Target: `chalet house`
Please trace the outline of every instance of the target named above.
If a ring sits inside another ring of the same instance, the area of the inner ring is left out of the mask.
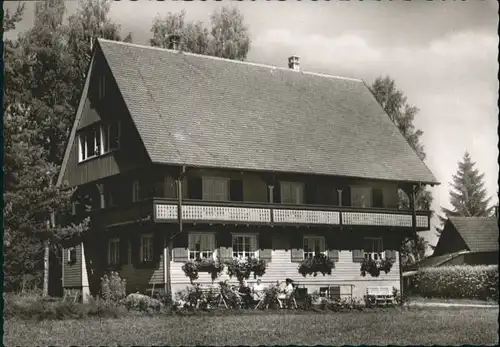
[[[127,290],[145,292],[153,287],[173,293],[190,285],[182,270],[183,263],[198,256],[226,260],[235,257],[256,257],[267,261],[268,267],[262,280],[265,285],[290,277],[311,292],[333,284],[340,294],[365,295],[367,285],[400,287],[399,247],[401,240],[413,231],[429,230],[430,212],[398,208],[398,190],[404,191],[413,200],[417,188],[439,183],[415,153],[378,103],[363,81],[300,71],[297,57],[290,57],[288,69],[99,39],[94,44],[92,59],[58,179],[58,185],[76,188],[74,214],[78,216],[91,215],[92,231],[69,242],[63,252],[63,286],[66,291],[98,293],[101,275],[113,269],[127,280]],[[332,274],[302,277],[297,270],[299,262],[320,251],[336,262]],[[376,277],[360,276],[360,265],[364,258],[376,255],[389,258],[395,262],[391,271]],[[200,273],[199,283],[212,283],[208,273]],[[92,206],[90,213],[81,208],[83,198]]]

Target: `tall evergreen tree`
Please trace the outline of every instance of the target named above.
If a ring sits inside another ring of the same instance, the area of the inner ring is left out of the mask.
[[[453,209],[441,208],[446,217],[440,217],[443,222],[448,216],[461,216],[465,217],[480,216],[491,216],[494,207],[488,205],[492,197],[487,197],[487,192],[484,186],[484,173],[480,173],[475,167],[476,163],[472,161],[470,154],[466,151],[462,161],[458,163],[458,168],[457,173],[453,175],[452,180],[450,194],[450,202]]]

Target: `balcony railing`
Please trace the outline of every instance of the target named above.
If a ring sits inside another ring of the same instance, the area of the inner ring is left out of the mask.
[[[193,222],[216,223],[220,222],[240,224],[265,224],[288,225],[333,225],[405,227],[412,227],[412,212],[408,210],[356,208],[350,207],[322,206],[304,206],[273,204],[240,203],[228,202],[214,202],[187,200],[182,202],[182,220],[186,222]],[[158,222],[178,222],[178,203],[174,200],[154,199],[154,219]],[[417,230],[427,230],[429,226],[430,211],[417,211],[416,224]]]

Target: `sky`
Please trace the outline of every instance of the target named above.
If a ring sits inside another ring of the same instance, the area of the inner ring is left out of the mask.
[[[132,31],[133,43],[146,44],[151,35],[151,26],[155,16],[186,9],[186,20],[202,21],[208,25],[210,13],[224,6],[237,7],[244,16],[252,41],[247,61],[285,67],[289,56],[298,54],[302,70],[362,79],[370,85],[377,76],[390,76],[407,97],[409,103],[421,109],[413,123],[425,133],[421,138],[427,154],[426,163],[442,185],[432,188],[434,199],[432,209],[440,213],[442,207],[449,207],[449,183],[467,149],[478,168],[484,174],[485,188],[495,204],[498,200],[498,69],[498,2],[493,0],[479,1],[338,1],[322,2],[302,1],[270,2],[266,1],[244,2],[222,1],[196,2],[139,0],[135,1],[114,1],[108,16],[121,27],[123,36]],[[16,31],[26,30],[33,24],[34,2],[28,2],[25,16]],[[436,243],[435,231],[421,233],[432,244]],[[67,1],[68,14],[75,13],[77,1]],[[17,2],[4,2],[4,8],[15,9]]]

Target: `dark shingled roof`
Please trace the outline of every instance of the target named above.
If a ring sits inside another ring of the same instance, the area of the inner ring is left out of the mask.
[[[177,165],[348,176],[377,179],[431,183],[438,183],[432,173],[418,157],[380,106],[363,81],[273,67],[99,39],[99,43],[152,162]]]
[[[493,217],[449,217],[449,220],[453,225],[464,240],[471,252],[484,252],[499,251],[499,231],[497,218]]]

